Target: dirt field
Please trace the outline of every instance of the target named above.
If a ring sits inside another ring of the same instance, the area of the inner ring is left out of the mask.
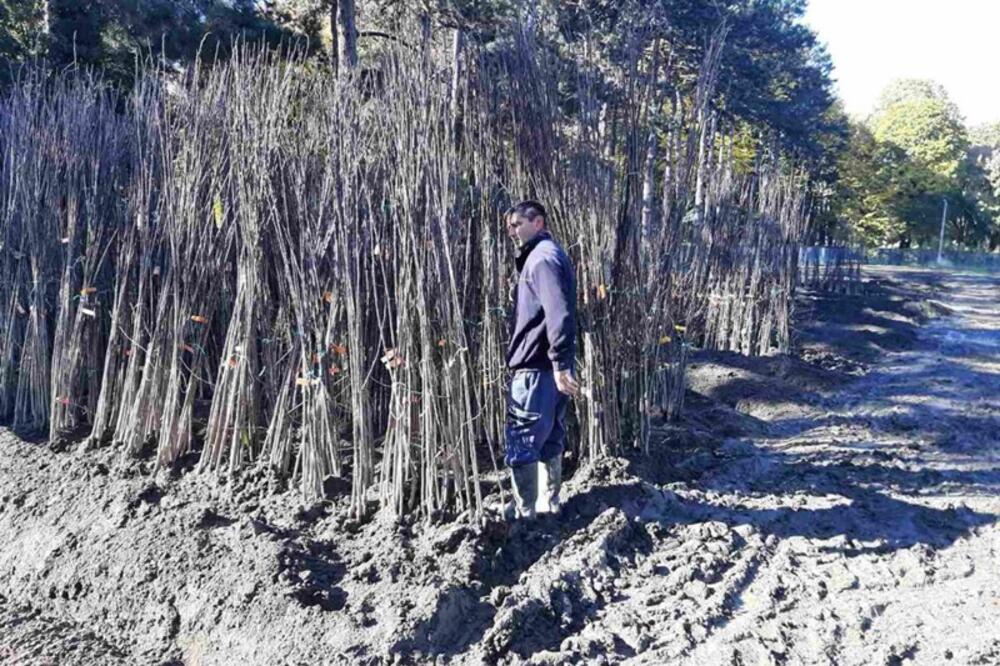
[[[885,270],[870,273],[866,294],[803,298],[798,324],[799,355],[749,359],[730,354],[700,353],[693,359],[687,417],[679,424],[661,425],[651,457],[634,454],[578,469],[566,486],[564,516],[530,525],[392,525],[378,517],[361,525],[345,519],[345,498],[304,506],[294,493],[257,496],[248,478],[227,487],[194,473],[148,475],[149,461],[122,462],[113,450],[80,453],[74,445],[46,446],[0,432],[0,664],[624,663],[647,664],[1000,664],[1000,277]]]

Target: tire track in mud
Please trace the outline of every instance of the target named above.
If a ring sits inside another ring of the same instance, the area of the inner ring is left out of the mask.
[[[632,482],[646,490],[612,508],[529,566],[505,593],[483,642],[458,659],[469,663],[477,658],[496,663],[809,664],[997,663],[1000,630],[990,618],[1000,612],[1000,575],[992,565],[1000,549],[1000,532],[995,523],[1000,511],[1000,404],[1000,281],[988,277],[954,276],[943,280],[943,303],[933,307],[952,313],[923,326],[912,349],[888,354],[864,376],[793,414],[777,411],[760,437],[729,439],[709,454],[693,482],[658,484],[619,469],[620,483]],[[646,543],[622,561],[614,545],[623,533]],[[570,482],[567,494],[578,498],[594,490],[587,477]],[[566,602],[566,588],[583,589],[574,602]],[[534,623],[544,639],[522,628]],[[500,634],[505,639],[481,651]]]
[[[1000,281],[982,276],[955,276],[944,279],[945,303],[952,313],[923,327],[914,350],[892,354],[865,376],[819,406],[815,413],[772,425],[772,436],[745,446],[743,463],[714,470],[714,486],[725,486],[734,473],[747,480],[749,471],[764,470],[745,484],[766,491],[754,503],[776,506],[790,499],[800,504],[803,521],[791,516],[755,523],[761,530],[780,533],[781,539],[742,597],[732,620],[683,657],[684,663],[781,663],[836,664],[972,663],[995,652],[1000,632],[989,618],[1000,611],[1000,578],[995,572],[1000,478],[1000,298]],[[653,663],[657,658],[646,654],[639,661]]]
[[[55,666],[68,660],[81,663],[110,665],[127,664],[126,652],[108,643],[91,629],[76,625],[64,619],[48,616],[37,610],[27,606],[13,604],[0,596],[0,663],[27,666]]]

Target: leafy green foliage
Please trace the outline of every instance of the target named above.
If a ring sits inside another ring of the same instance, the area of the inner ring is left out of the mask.
[[[127,85],[134,73],[136,59],[152,56],[169,63],[190,61],[200,52],[210,57],[227,57],[235,37],[278,45],[292,43],[298,33],[276,21],[274,3],[242,0],[0,0],[0,61],[17,62],[43,55],[56,67],[71,65],[100,68],[107,77]]]
[[[865,123],[852,123],[851,141],[838,161],[833,213],[841,228],[866,245],[936,246],[938,238],[944,199],[949,205],[946,239],[951,243],[969,247],[996,248],[998,239],[1000,167],[994,173],[994,147],[1000,143],[1000,126],[985,126],[971,133],[966,129],[956,105],[951,101],[943,87],[932,81],[908,79],[891,83],[881,95],[874,110]]]
[[[0,64],[18,61],[43,54],[45,46],[43,0],[0,0]]]
[[[900,183],[905,181],[900,172],[901,165],[905,163],[905,156],[897,147],[879,142],[865,126],[856,123],[851,129],[849,145],[838,166],[841,176],[838,200],[841,213],[849,220],[853,221],[853,233],[866,245],[875,246],[886,245],[898,241],[905,231],[905,224],[899,211],[902,195]]]
[[[967,158],[967,169],[979,171],[978,178],[974,179],[973,191],[986,210],[987,214],[993,218],[996,229],[991,233],[995,244],[1000,244],[1000,193],[1000,121],[973,128],[970,132],[970,141],[972,145]]]
[[[899,103],[921,100],[934,100],[940,102],[944,105],[946,112],[952,120],[961,123],[960,113],[956,105],[951,101],[945,88],[940,84],[932,80],[906,78],[908,79],[897,79],[889,83],[881,93],[872,113],[872,117],[876,118],[886,114],[891,107]]]
[[[735,8],[730,17],[731,27],[724,56],[722,79],[728,83],[724,86],[727,110],[734,115],[775,130],[787,146],[808,157],[818,158],[822,151],[822,136],[829,133],[842,134],[842,126],[831,122],[827,112],[833,101],[830,89],[830,74],[832,67],[828,56],[818,43],[815,34],[799,22],[805,10],[804,0],[770,0],[761,2],[734,3]]]
[[[904,99],[889,106],[871,121],[876,141],[890,143],[901,148],[916,168],[914,175],[927,179],[913,184],[928,190],[945,188],[950,180],[955,178],[968,145],[967,132],[956,116],[951,112],[947,100],[928,98]]]
[[[973,145],[986,147],[992,149],[996,149],[1000,148],[1000,120],[992,123],[987,123],[970,129],[969,135],[970,141]]]

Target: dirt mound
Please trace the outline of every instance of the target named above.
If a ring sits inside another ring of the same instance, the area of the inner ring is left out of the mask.
[[[396,525],[377,517],[363,524],[346,519],[346,508],[333,502],[302,506],[292,493],[249,499],[240,493],[241,483],[226,487],[198,475],[146,477],[108,452],[57,452],[6,434],[1,439],[0,529],[7,535],[0,557],[0,578],[11,598],[3,605],[47,628],[55,621],[72,641],[76,631],[90,650],[63,650],[60,663],[96,663],[87,656],[95,654],[147,663],[275,663],[312,663],[336,653],[338,663],[389,663],[398,658],[421,661],[432,657],[502,661],[503,655],[561,655],[559,659],[578,659],[596,653],[610,638],[581,639],[576,634],[616,597],[622,573],[666,536],[656,524],[670,518],[677,496],[637,476],[629,459],[615,458],[582,467],[568,484],[562,519],[512,525],[492,517],[480,525]],[[719,442],[703,431],[675,450],[663,445],[662,465],[685,456],[694,448]],[[633,653],[653,639],[636,624],[632,648],[620,646],[619,656]],[[685,476],[697,478],[711,461],[689,466]],[[39,616],[42,607],[58,621]],[[19,638],[11,646],[34,644]]]
[[[698,351],[691,356],[687,384],[692,391],[744,414],[768,422],[799,418],[820,404],[828,396],[869,371],[870,365],[888,353],[907,351],[919,343],[919,328],[932,318],[953,313],[953,309],[933,297],[947,289],[936,274],[921,275],[918,281],[898,278],[891,272],[881,272],[865,283],[861,294],[833,294],[805,291],[799,298],[794,354],[778,354],[761,357],[748,357],[732,352]]]
[[[8,604],[6,599],[0,596],[0,663],[30,665],[73,663],[104,664],[128,664],[125,653],[106,642],[92,630],[71,623],[65,620],[46,615],[33,608]]]
[[[741,413],[760,419],[792,418],[803,414],[803,409],[815,404],[826,394],[847,382],[851,378],[844,373],[824,368],[788,355],[777,355],[766,357],[747,357],[731,352],[703,352],[692,355],[688,373],[688,385],[692,391],[717,401]]]
[[[797,299],[796,354],[804,360],[826,368],[857,376],[864,374],[868,366],[890,353],[908,350],[917,344],[919,327],[933,317],[951,315],[951,310],[937,299],[947,288],[941,275],[931,272],[901,272],[890,269],[869,269],[865,270],[869,277],[860,293],[850,295],[803,291]]]

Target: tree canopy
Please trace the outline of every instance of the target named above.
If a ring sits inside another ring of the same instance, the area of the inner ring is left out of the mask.
[[[928,80],[906,79],[889,83],[865,121],[851,121],[851,139],[839,157],[833,208],[842,232],[867,245],[936,246],[945,199],[949,204],[946,239],[957,246],[994,250],[1000,245],[1000,219],[997,202],[1000,173],[995,146],[1000,144],[1000,123],[968,130],[957,107],[940,84]]]
[[[211,57],[227,54],[235,37],[267,41],[274,44],[291,41],[296,32],[276,19],[283,16],[273,1],[230,0],[0,0],[0,62],[10,64],[34,58],[46,58],[55,68],[71,65],[100,68],[107,78],[126,83],[135,71],[135,59],[153,55],[168,62],[183,63],[194,59],[199,51]]]
[[[11,75],[12,64],[44,58],[57,68],[73,64],[101,69],[108,80],[128,85],[137,59],[151,56],[180,67],[201,55],[225,59],[235,38],[263,41],[275,48],[303,48],[322,65],[346,59],[363,68],[373,53],[397,43],[410,49],[449,48],[453,34],[486,55],[495,46],[520,38],[513,26],[528,26],[542,51],[550,54],[564,72],[552,99],[570,113],[579,112],[579,86],[588,86],[610,123],[633,114],[648,114],[664,140],[684,141],[677,119],[694,111],[703,72],[715,72],[704,120],[731,137],[730,149],[740,168],[752,170],[762,155],[776,153],[808,169],[816,202],[813,208],[818,240],[854,239],[869,245],[930,244],[935,238],[943,198],[950,202],[950,239],[972,247],[1000,246],[1000,122],[968,130],[956,105],[937,81],[904,78],[887,85],[867,119],[850,119],[835,102],[829,55],[803,20],[807,0],[533,0],[205,0],[0,0],[0,77]],[[633,138],[635,152],[644,139]]]

